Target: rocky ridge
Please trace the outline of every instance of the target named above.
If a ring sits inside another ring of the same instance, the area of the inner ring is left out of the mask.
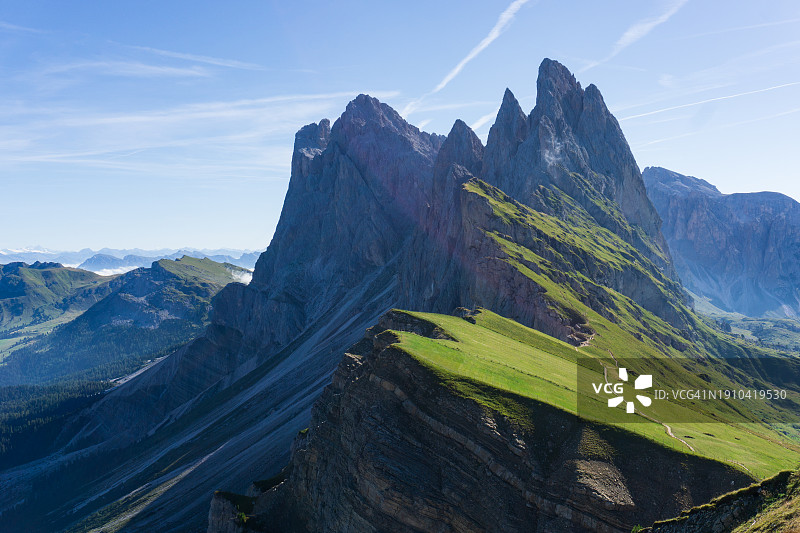
[[[750,316],[775,316],[798,317],[800,310],[800,204],[785,195],[768,192],[724,195],[706,181],[657,167],[649,167],[642,173],[650,198],[664,221],[662,230],[669,244],[680,277],[687,288],[697,295],[709,299],[711,304],[725,311],[741,313]]]

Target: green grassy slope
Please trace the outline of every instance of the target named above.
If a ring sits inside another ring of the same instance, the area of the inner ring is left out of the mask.
[[[401,339],[398,346],[429,368],[452,390],[501,412],[523,424],[533,422],[525,420],[524,409],[508,400],[507,392],[555,406],[571,413],[577,411],[576,376],[576,362],[581,358],[597,354],[596,346],[575,347],[482,309],[474,318],[475,323],[456,317],[423,313],[408,313],[418,318],[432,322],[455,340],[432,339],[405,332],[397,332]],[[670,424],[673,438],[660,423],[644,421],[614,425],[652,440],[654,444],[732,464],[757,477],[768,476],[782,469],[796,467],[800,459],[800,447],[768,428],[749,424],[698,423]],[[602,367],[597,366],[598,381],[602,381]],[[694,450],[690,450],[680,439],[689,440]]]
[[[7,354],[7,349],[29,337],[47,332],[62,323],[76,316],[111,292],[115,276],[105,277],[88,271],[65,267],[52,263],[37,263],[31,266],[19,262],[0,266],[0,338],[3,342],[0,346],[0,358]]]
[[[647,414],[653,419],[632,423],[621,417],[607,417],[605,404],[584,396],[580,415],[622,427],[670,448],[730,463],[753,476],[762,478],[782,469],[796,467],[800,459],[798,424],[765,425],[762,420],[795,420],[800,410],[800,361],[792,354],[752,343],[689,310],[682,287],[617,234],[597,226],[593,218],[570,197],[553,188],[539,190],[542,211],[519,204],[499,190],[475,178],[464,185],[464,193],[476,195],[489,204],[495,218],[479,229],[497,244],[497,257],[540,286],[548,305],[565,323],[579,324],[580,346],[573,346],[485,310],[476,315],[474,324],[459,318],[417,313],[413,315],[432,321],[457,340],[431,340],[408,333],[400,333],[400,347],[431,368],[453,389],[515,417],[517,407],[501,401],[491,391],[504,391],[547,403],[573,413],[578,410],[577,363],[598,382],[616,380],[620,360],[635,360],[637,374],[652,374],[661,387],[694,389],[787,388],[791,394],[786,402],[743,401],[733,407],[722,402],[658,402]],[[620,228],[631,233],[641,231],[620,220]]]
[[[800,473],[794,472],[788,479],[785,486],[764,495],[764,503],[759,512],[754,517],[749,518],[736,528],[732,533],[767,533],[780,531],[790,533],[800,531]]]
[[[723,531],[733,533],[770,533],[774,532],[795,533],[800,531],[800,471],[782,471],[772,477],[720,496],[707,503],[686,510],[676,517],[655,522],[652,526],[642,531],[648,533],[673,533],[687,531]]]

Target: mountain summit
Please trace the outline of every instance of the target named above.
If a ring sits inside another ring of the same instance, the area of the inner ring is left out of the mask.
[[[513,94],[507,89],[495,123],[490,130],[486,151],[486,161],[479,177],[525,204],[547,212],[557,212],[563,203],[548,201],[548,196],[564,194],[572,198],[601,226],[619,235],[643,253],[670,277],[676,279],[666,244],[660,230],[661,220],[648,198],[638,167],[617,121],[607,108],[599,91],[593,84],[584,90],[569,71],[557,61],[545,59],[538,70],[536,106],[526,118]]]

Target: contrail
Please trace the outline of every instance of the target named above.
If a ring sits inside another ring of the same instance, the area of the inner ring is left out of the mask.
[[[738,126],[782,117],[800,112],[800,108],[795,108],[770,115],[731,123],[718,126],[705,131],[706,134],[709,131],[719,131]],[[698,130],[674,136],[654,140],[638,145],[633,149],[637,150],[644,147],[669,141],[696,135],[705,132]]]
[[[445,88],[463,69],[466,65],[496,40],[512,21],[521,7],[530,0],[515,0],[502,12],[494,26],[483,40],[482,40],[451,70],[433,90],[410,102],[405,106],[401,113],[404,117],[414,111],[425,98],[438,92]]]
[[[716,101],[726,100],[748,95],[766,92],[786,87],[800,85],[800,81],[798,81],[761,89],[708,99],[700,101],[670,107],[630,116],[619,119],[621,121],[633,119],[652,115],[679,109],[682,109]]]
[[[672,4],[668,10],[658,17],[650,19],[645,19],[638,21],[628,28],[618,40],[615,44],[614,48],[610,54],[603,59],[591,63],[579,71],[581,73],[608,61],[620,53],[626,48],[647,35],[656,27],[666,22],[686,4],[689,0],[678,0]]]
[[[486,124],[496,116],[498,111],[493,112],[485,115],[476,120],[470,127],[474,131]]]

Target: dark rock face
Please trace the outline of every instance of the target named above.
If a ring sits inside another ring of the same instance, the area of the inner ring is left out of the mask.
[[[635,524],[675,514],[685,505],[710,499],[717,488],[746,483],[747,477],[720,463],[683,456],[627,434],[602,433],[621,450],[610,459],[588,454],[579,443],[598,429],[568,414],[535,402],[528,402],[533,418],[531,428],[523,428],[493,410],[447,391],[430,371],[403,352],[390,345],[394,336],[386,329],[411,331],[434,337],[438,332],[425,322],[393,311],[348,351],[328,387],[314,408],[310,428],[296,439],[287,481],[257,497],[247,531],[292,532],[515,532],[519,531],[600,532],[629,532]],[[234,517],[218,503],[209,532],[225,531]]]
[[[545,58],[539,69],[536,106],[526,120],[515,97],[507,90],[495,124],[491,128],[486,149],[486,158],[480,177],[522,203],[552,213],[552,208],[542,203],[540,194],[541,188],[558,188],[578,202],[600,225],[616,233],[643,253],[670,277],[675,278],[667,247],[660,230],[661,220],[647,197],[640,172],[617,121],[608,110],[598,89],[593,84],[583,90],[572,74],[557,62]]]
[[[709,298],[712,304],[724,310],[755,316],[767,315],[797,317],[800,312],[800,204],[787,196],[770,192],[724,195],[706,181],[683,175],[661,168],[646,168],[643,174],[649,195],[664,221],[662,229],[671,249],[680,276],[687,288],[700,296]]]

